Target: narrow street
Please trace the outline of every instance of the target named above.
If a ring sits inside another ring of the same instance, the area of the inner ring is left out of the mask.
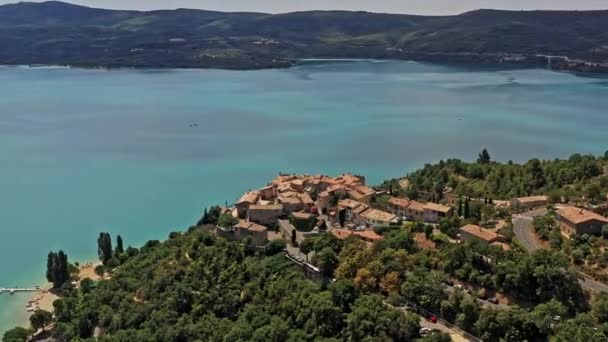
[[[531,252],[542,248],[542,247],[533,231],[531,226],[534,218],[540,216],[545,215],[548,211],[545,209],[538,209],[540,210],[531,211],[516,215],[513,216],[513,229],[514,233],[527,250]]]

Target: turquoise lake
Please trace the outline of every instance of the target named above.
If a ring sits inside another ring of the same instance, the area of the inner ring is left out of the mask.
[[[542,70],[480,70],[403,62],[354,61],[310,63],[290,69],[251,71],[189,70],[154,71],[0,67],[0,287],[42,284],[48,250],[65,249],[72,261],[96,258],[96,238],[101,230],[122,235],[126,244],[138,245],[150,239],[163,239],[172,231],[185,229],[199,218],[204,207],[234,201],[243,191],[263,185],[279,172],[300,172],[337,174],[348,171],[366,175],[371,184],[402,175],[423,165],[449,156],[472,160],[482,148],[488,148],[494,159],[523,161],[531,157],[554,158],[577,152],[603,154],[608,148],[608,80]],[[26,319],[24,306],[28,296],[2,294],[0,298],[0,332]]]

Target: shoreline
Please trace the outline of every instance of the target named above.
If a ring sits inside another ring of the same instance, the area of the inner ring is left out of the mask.
[[[527,56],[522,60],[510,60],[504,56],[497,54],[468,54],[436,53],[427,55],[417,54],[408,56],[376,57],[311,57],[291,59],[287,64],[248,67],[194,66],[190,67],[147,66],[128,66],[61,64],[0,64],[0,68],[49,69],[73,69],[110,71],[119,70],[174,70],[178,71],[201,70],[234,71],[241,72],[280,69],[289,69],[307,64],[324,63],[338,63],[361,62],[367,61],[372,62],[392,62],[425,63],[437,65],[486,68],[488,67],[507,70],[518,69],[545,69],[553,72],[568,73],[578,76],[587,77],[608,76],[608,64],[593,63],[581,60],[571,60],[566,57],[542,55]],[[550,63],[550,57],[557,60]]]
[[[36,310],[44,310],[52,313],[54,309],[53,305],[54,301],[61,298],[61,295],[52,290],[52,283],[46,283],[45,285],[40,287],[28,301],[24,309],[27,317],[29,318]],[[85,278],[89,278],[94,281],[102,280],[94,271],[97,266],[102,263],[98,261],[87,261],[78,267],[79,270],[78,275],[78,282]],[[23,324],[28,325],[28,322],[23,322]]]

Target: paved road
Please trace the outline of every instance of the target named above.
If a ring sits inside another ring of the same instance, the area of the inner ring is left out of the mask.
[[[527,212],[513,217],[513,229],[514,233],[527,250],[531,252],[543,248],[539,243],[535,235],[531,226],[534,217],[541,216],[547,212],[545,208],[539,210]],[[579,277],[580,275],[579,283],[583,289],[593,292],[608,292],[608,285],[597,281],[578,271]]]
[[[545,209],[538,209],[540,210],[531,211],[520,214],[513,217],[513,229],[514,233],[522,244],[524,245],[524,247],[530,251],[534,251],[542,248],[533,231],[531,225],[534,218],[540,216],[545,215],[548,211]]]
[[[437,323],[433,323],[431,322],[423,316],[420,316],[420,326],[440,331],[449,335],[452,337],[456,335],[460,337],[463,340],[474,342],[481,341],[481,340],[470,334],[466,332],[454,325],[444,320],[437,316]],[[408,310],[412,312],[412,308],[408,306],[396,307],[384,302],[385,305],[396,310],[407,313]],[[429,315],[433,314],[423,309],[419,309],[425,311]]]

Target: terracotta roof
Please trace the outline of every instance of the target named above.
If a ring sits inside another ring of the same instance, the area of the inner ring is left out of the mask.
[[[235,224],[235,228],[244,229],[255,232],[264,232],[268,230],[268,228],[264,226],[251,222],[244,221],[240,221],[236,226]]]
[[[333,229],[332,234],[342,241],[352,235],[371,241],[376,241],[384,239],[381,235],[376,234],[373,230],[357,231],[353,231],[341,229]]]
[[[376,233],[372,230],[367,230],[363,231],[357,231],[356,230],[355,235],[357,235],[368,240],[375,241],[382,240],[383,238],[382,236]]]
[[[329,189],[325,190],[330,193],[339,190],[346,190],[347,188],[343,185],[337,184],[339,185],[333,185],[327,188]]]
[[[410,205],[408,207],[409,210],[413,210],[417,211],[422,212],[424,211],[425,205],[422,203],[415,201],[410,201]]]
[[[515,199],[522,203],[530,203],[539,202],[548,201],[548,196],[526,196],[528,197],[523,197],[517,198]]]
[[[294,191],[293,191],[289,190],[291,191],[282,192],[279,197],[287,198],[288,197],[295,197],[299,196],[299,193]]]
[[[249,191],[244,194],[241,197],[237,203],[237,204],[244,203],[249,203],[254,204],[258,201],[260,193],[258,192],[260,191]]]
[[[479,226],[471,224],[465,226],[460,228],[460,232],[465,232],[476,237],[480,239],[488,242],[496,239],[500,236],[496,233],[487,229],[482,228]]]
[[[347,208],[352,210],[357,208],[362,205],[362,203],[349,199],[343,199],[338,202],[338,206],[343,208]]]
[[[289,204],[301,204],[302,202],[299,197],[285,197],[279,196],[278,199],[279,202]]]
[[[343,240],[347,238],[353,234],[353,232],[351,231],[339,229],[334,229],[333,231],[332,229],[332,234],[336,237],[341,240]]]
[[[292,215],[294,218],[307,220],[308,219],[312,218],[314,215],[310,213],[299,212],[296,212],[292,213]]]
[[[320,198],[329,197],[329,193],[330,192],[324,191],[320,193],[318,197]]]
[[[297,178],[295,175],[279,175],[281,176],[277,176],[272,182],[272,184],[277,185],[290,181]]]
[[[267,185],[269,186],[266,186],[260,189],[261,191],[265,190],[269,190],[273,189],[273,186],[271,185]]]
[[[304,204],[314,204],[314,202],[308,193],[303,193],[299,195],[301,200]]]
[[[399,207],[406,208],[410,205],[411,202],[407,199],[403,199],[393,197],[389,199],[389,204],[391,204]]]
[[[303,180],[299,179],[296,179],[291,181],[291,184],[302,187],[304,183]]]
[[[360,215],[362,212],[366,211],[369,207],[369,206],[365,204],[361,204],[360,206],[356,207],[353,211],[356,215]]]
[[[291,183],[282,183],[277,186],[277,190],[280,192],[284,192],[291,191],[292,188]]]
[[[251,205],[249,208],[250,211],[255,210],[282,210],[283,208],[284,207],[280,204],[276,204],[274,205]]]
[[[357,200],[364,198],[367,195],[362,194],[357,191],[353,190],[349,191],[348,190],[348,195],[353,198]]]
[[[584,209],[573,207],[564,207],[564,208],[557,210],[557,214],[562,217],[575,224],[579,224],[593,220],[596,220],[608,224],[608,218],[602,216],[593,212]]]
[[[361,213],[361,216],[367,219],[378,221],[391,223],[393,222],[397,222],[398,220],[397,216],[393,214],[375,209],[369,209]]]
[[[450,207],[430,202],[425,204],[425,209],[427,209],[445,213],[449,212],[451,209]]]
[[[363,185],[359,185],[354,187],[355,190],[360,193],[366,195],[374,194],[376,192],[373,189]]]

